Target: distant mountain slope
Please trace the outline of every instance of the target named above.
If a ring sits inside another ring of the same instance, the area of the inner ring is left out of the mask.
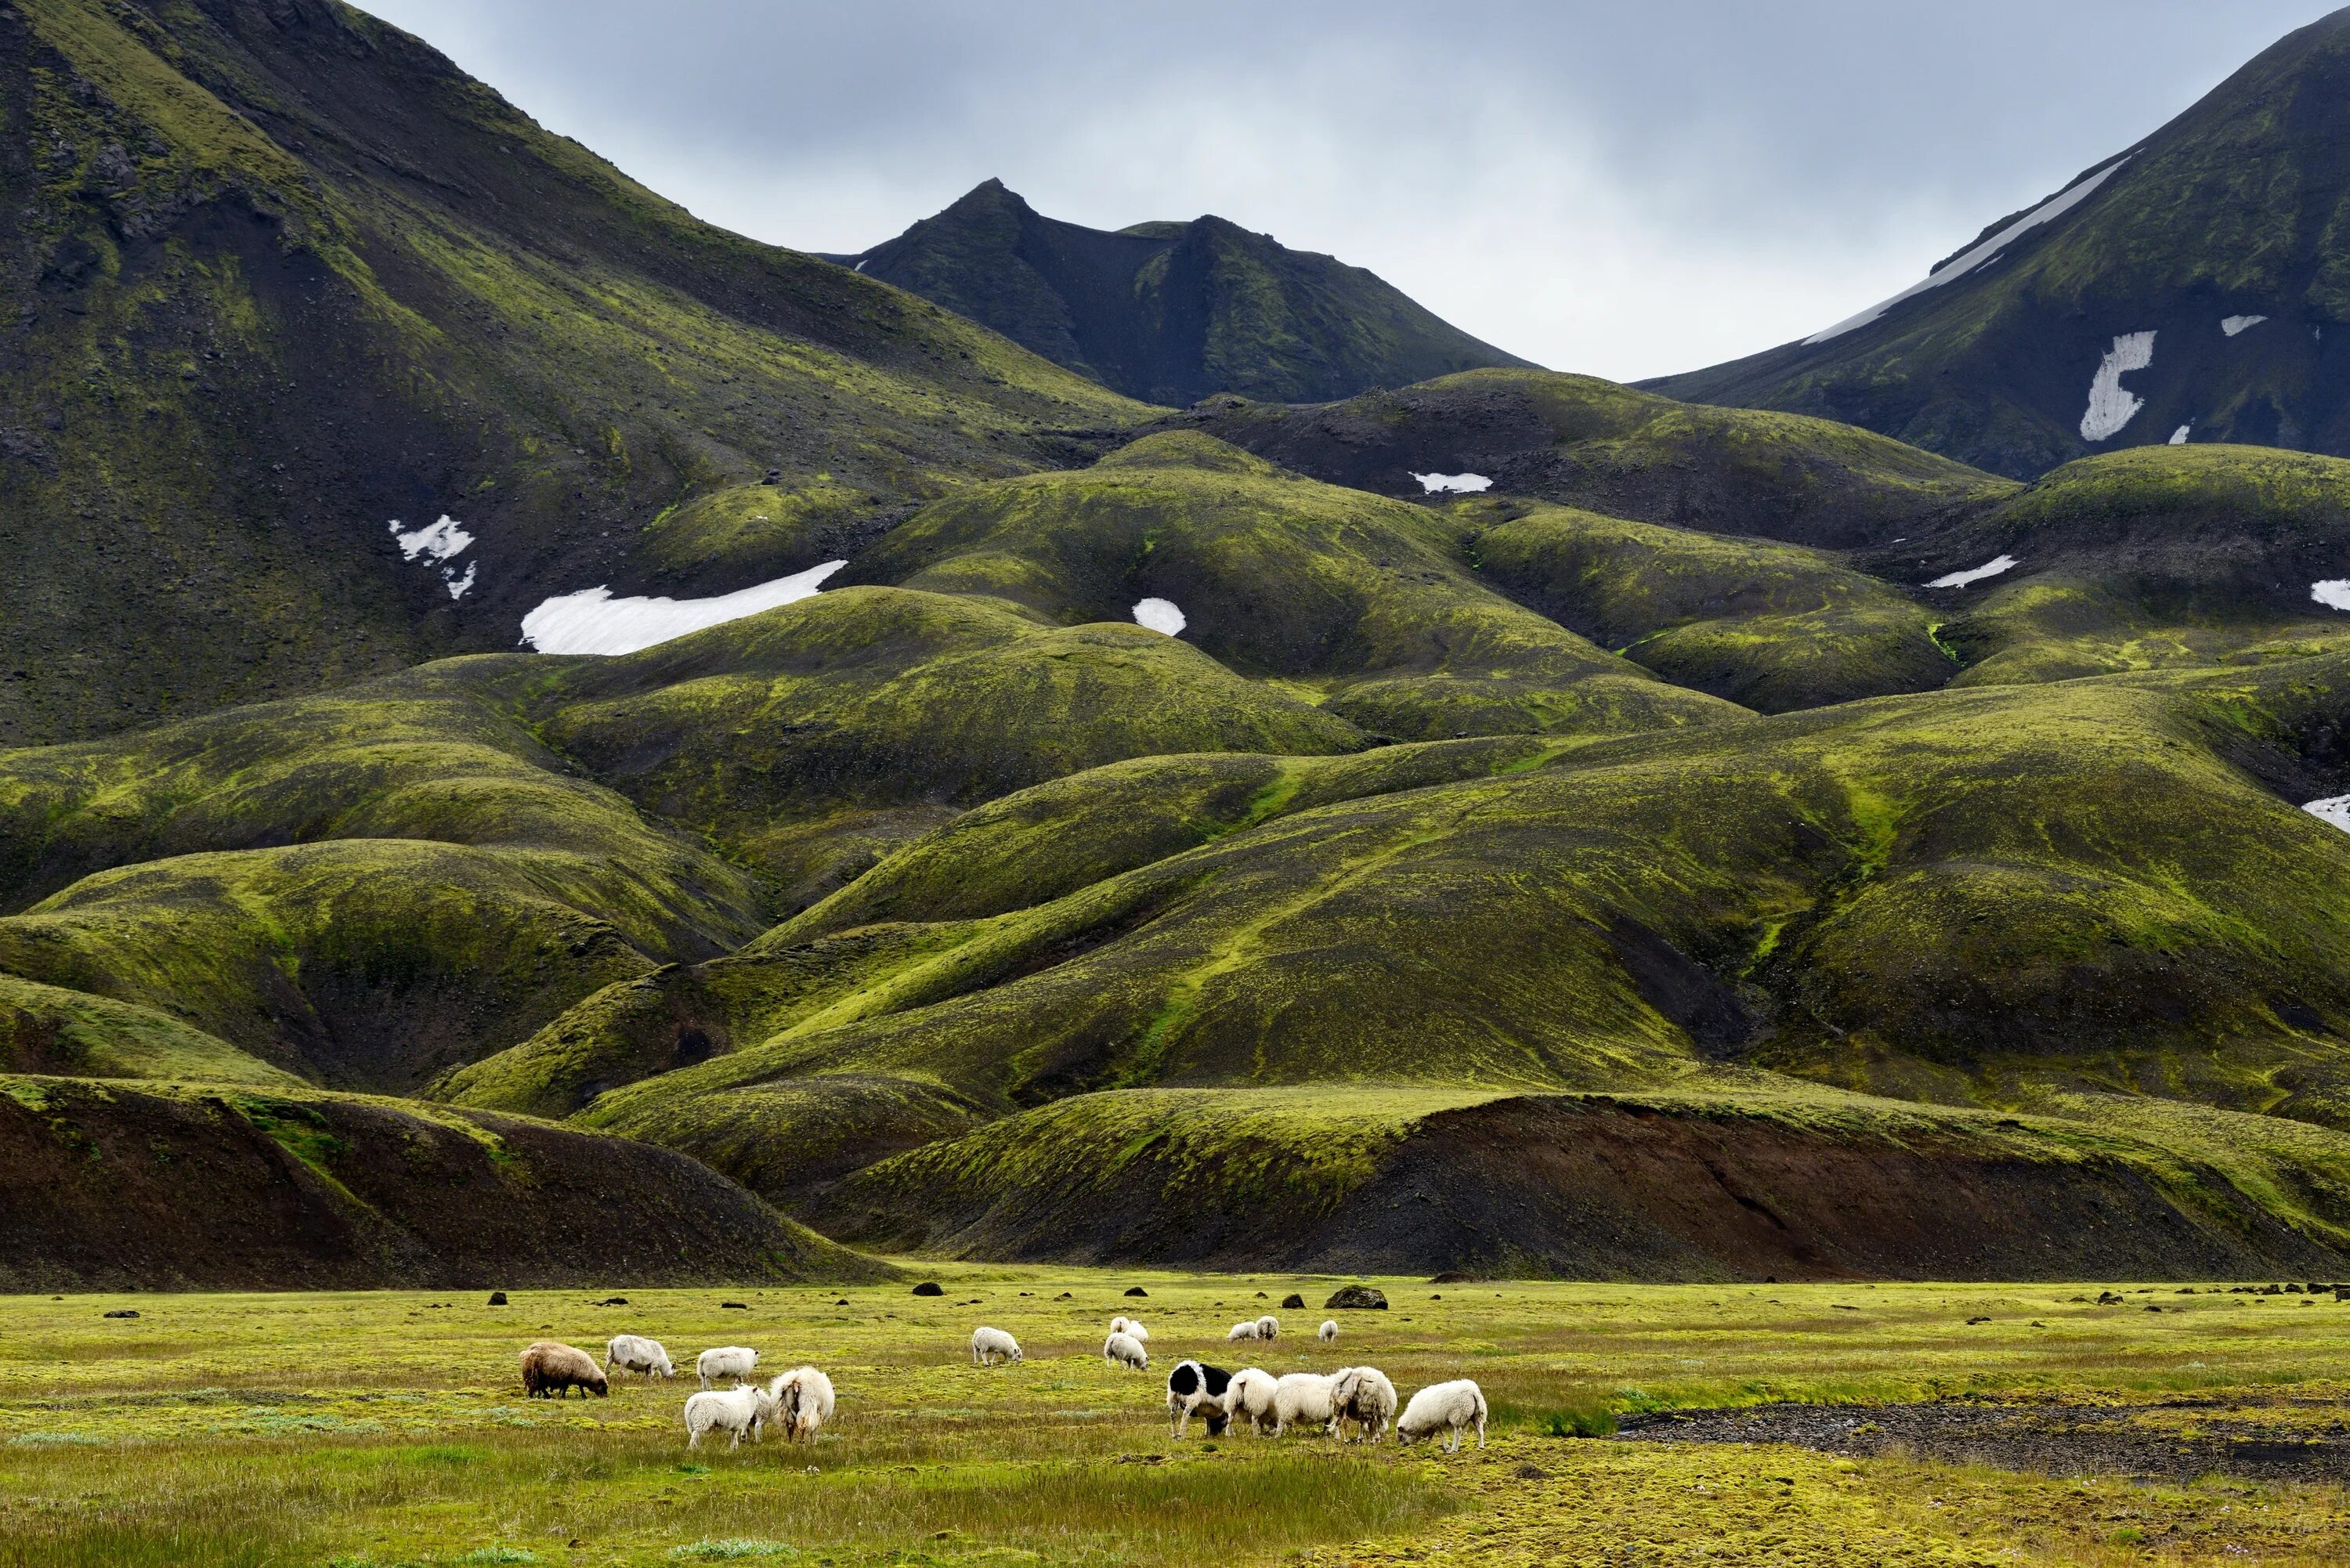
[[[416,39],[332,0],[28,0],[0,12],[0,198],[12,218],[0,265],[0,743],[101,732],[141,719],[348,680],[452,649],[513,647],[521,615],[545,596],[608,584],[621,593],[694,580],[697,538],[647,531],[665,508],[721,487],[754,485],[746,517],[716,542],[731,589],[796,568],[810,529],[907,505],[971,478],[1025,472],[1070,450],[1060,431],[1129,423],[1135,407],[916,298],[819,261],[716,231],[533,121]]]
[[[2350,455],[2350,9],[2291,34],[2153,136],[2094,166],[2044,202],[1995,223],[1909,292],[1802,341],[1738,361],[1646,384],[1684,400],[1814,413],[1862,425],[1996,472],[2026,478],[2086,454],[2169,441],[2249,442]]]
[[[1468,369],[1527,363],[1452,327],[1372,274],[1325,255],[1295,251],[1215,216],[1105,232],[1042,216],[997,180],[989,180],[943,211],[866,253],[835,258],[995,329],[1024,348],[1136,399],[1181,406],[1219,390],[1288,403],[1346,398],[1376,386],[1399,386]]]

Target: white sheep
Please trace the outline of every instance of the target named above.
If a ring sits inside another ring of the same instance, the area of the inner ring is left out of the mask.
[[[1255,1324],[1256,1336],[1260,1341],[1270,1342],[1277,1337],[1279,1331],[1278,1321],[1273,1316],[1267,1315],[1258,1319]]]
[[[705,1350],[697,1357],[696,1367],[702,1389],[710,1390],[715,1381],[724,1377],[749,1378],[755,1372],[759,1353],[754,1348],[743,1346],[724,1346]]]
[[[1226,1407],[1234,1428],[1244,1419],[1252,1432],[1261,1431],[1272,1419],[1276,1380],[1271,1373],[1250,1366],[1233,1374],[1226,1397]]]
[[[1105,1342],[1102,1352],[1105,1361],[1113,1366],[1121,1366],[1139,1370],[1148,1370],[1149,1354],[1142,1345],[1128,1333],[1112,1333]]]
[[[1450,1433],[1446,1452],[1456,1452],[1465,1428],[1474,1425],[1480,1448],[1484,1447],[1488,1408],[1480,1386],[1471,1380],[1457,1380],[1428,1386],[1417,1392],[1395,1425],[1399,1444],[1408,1445],[1420,1437],[1432,1437],[1440,1431]]]
[[[1320,1326],[1317,1336],[1321,1343],[1327,1344],[1334,1343],[1338,1335],[1339,1330],[1337,1323],[1334,1320],[1326,1320]]]
[[[1137,1341],[1147,1345],[1150,1337],[1149,1331],[1140,1321],[1121,1315],[1113,1317],[1109,1324],[1109,1333],[1114,1334],[1126,1334]]]
[[[999,1360],[1015,1363],[1024,1361],[1023,1353],[1015,1339],[1005,1331],[987,1326],[982,1326],[974,1330],[971,1339],[972,1358],[974,1365],[988,1366],[996,1364]]]
[[[1399,1396],[1390,1380],[1376,1367],[1361,1366],[1342,1369],[1333,1376],[1331,1434],[1342,1437],[1344,1425],[1352,1421],[1363,1438],[1375,1444],[1380,1442],[1396,1414]]]
[[[1227,1333],[1227,1343],[1234,1343],[1255,1340],[1258,1336],[1259,1323],[1255,1319],[1234,1324]]]
[[[615,1369],[639,1373],[648,1377],[673,1378],[675,1369],[666,1350],[658,1341],[634,1334],[621,1334],[608,1340],[605,1369],[608,1375]]]
[[[750,1385],[722,1391],[701,1391],[690,1397],[684,1407],[684,1420],[689,1435],[689,1448],[696,1448],[704,1435],[716,1429],[730,1432],[729,1451],[737,1448],[746,1432],[755,1440],[764,1423],[775,1416],[775,1405],[767,1391]]]
[[[827,1376],[812,1366],[803,1366],[773,1378],[766,1392],[775,1412],[774,1417],[787,1441],[809,1441],[830,1418],[836,1408],[835,1390]]]
[[[1332,1391],[1334,1380],[1330,1376],[1309,1373],[1294,1373],[1281,1376],[1275,1383],[1272,1407],[1274,1438],[1282,1437],[1289,1425],[1295,1424],[1326,1428],[1333,1423]]]

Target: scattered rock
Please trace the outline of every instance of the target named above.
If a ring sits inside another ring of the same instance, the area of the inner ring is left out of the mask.
[[[130,1309],[120,1309],[105,1312],[102,1316],[110,1319],[138,1319],[141,1315],[139,1311]]]
[[[627,1297],[615,1295],[598,1302],[591,1304],[599,1307],[606,1307],[625,1305],[629,1304]]]
[[[2146,1303],[2144,1310],[2150,1313],[2158,1313],[2164,1310],[2160,1305],[2154,1303]]]
[[[1471,1282],[1472,1276],[1462,1271],[1446,1271],[1432,1277],[1430,1282],[1437,1284]]]
[[[1343,1286],[1332,1294],[1325,1303],[1325,1310],[1388,1310],[1388,1303],[1383,1293],[1376,1288],[1359,1284]]]
[[[487,1304],[493,1306],[504,1306],[508,1304],[508,1299],[505,1292],[500,1291],[494,1291],[488,1298]]]
[[[1146,1298],[1148,1294],[1147,1291],[1141,1287],[1136,1286],[1126,1290],[1124,1293],[1127,1297],[1135,1298]]]
[[[729,1301],[721,1303],[722,1310],[749,1310],[747,1303]]]
[[[1991,1323],[1992,1319],[1987,1316],[1975,1316],[1968,1319],[1967,1324],[1971,1326]]]
[[[913,1287],[910,1293],[918,1297],[940,1297],[944,1295],[943,1286],[935,1281],[926,1281],[918,1283]]]
[[[849,1301],[844,1297],[836,1301],[833,1304],[845,1307],[851,1304]]]
[[[1283,1310],[1304,1310],[1306,1304],[1301,1293],[1292,1293],[1284,1297],[1280,1303]]]
[[[1057,1295],[1055,1299],[1061,1301],[1074,1300],[1073,1293],[1066,1291]]]

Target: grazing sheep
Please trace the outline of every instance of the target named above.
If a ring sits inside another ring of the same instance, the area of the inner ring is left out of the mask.
[[[988,1326],[982,1326],[974,1330],[971,1341],[972,1358],[974,1365],[986,1366],[993,1365],[1000,1360],[1016,1363],[1024,1361],[1023,1353],[1015,1339],[1006,1332]]]
[[[1317,1337],[1324,1344],[1334,1343],[1338,1335],[1338,1325],[1335,1320],[1326,1320],[1319,1328]]]
[[[1257,1338],[1262,1341],[1268,1342],[1274,1341],[1278,1335],[1279,1326],[1277,1320],[1269,1314],[1257,1320],[1255,1325]]]
[[[621,1334],[608,1341],[608,1354],[604,1367],[608,1375],[616,1369],[667,1379],[674,1376],[675,1369],[665,1349],[658,1341],[634,1334]]]
[[[730,1376],[747,1379],[754,1373],[758,1357],[756,1349],[742,1346],[726,1346],[705,1350],[697,1358],[697,1372],[702,1389],[710,1390],[716,1380]]]
[[[1365,1438],[1375,1444],[1380,1442],[1397,1412],[1398,1397],[1392,1382],[1375,1367],[1346,1367],[1333,1376],[1331,1433],[1343,1438],[1345,1424],[1352,1422]]]
[[[1486,1401],[1475,1381],[1458,1380],[1428,1386],[1417,1392],[1395,1425],[1399,1444],[1407,1445],[1421,1437],[1432,1438],[1439,1431],[1449,1432],[1446,1452],[1457,1452],[1464,1429],[1474,1425],[1481,1449],[1484,1445],[1488,1410]]]
[[[775,1411],[774,1417],[787,1441],[809,1441],[830,1418],[837,1406],[834,1386],[827,1375],[811,1366],[803,1366],[772,1379],[766,1393]]]
[[[722,1391],[702,1391],[690,1396],[684,1408],[684,1421],[689,1433],[689,1448],[695,1448],[706,1433],[723,1429],[730,1433],[729,1451],[737,1448],[746,1432],[756,1440],[763,1424],[775,1415],[775,1405],[768,1391],[750,1385]]]
[[[1235,1427],[1244,1418],[1251,1432],[1261,1432],[1272,1420],[1276,1380],[1273,1375],[1259,1368],[1249,1367],[1233,1374],[1225,1401],[1228,1415]]]
[[[1150,1337],[1149,1331],[1139,1319],[1131,1319],[1122,1315],[1112,1318],[1108,1330],[1112,1334],[1125,1334],[1140,1343],[1147,1345]]]
[[[538,1341],[526,1347],[520,1358],[522,1379],[529,1397],[566,1397],[573,1386],[600,1397],[608,1397],[608,1379],[587,1353],[560,1342]]]
[[[1114,1366],[1122,1366],[1139,1370],[1147,1370],[1149,1364],[1148,1353],[1142,1345],[1127,1333],[1113,1333],[1106,1340],[1102,1352],[1105,1361]]]
[[[1258,1336],[1258,1322],[1253,1320],[1234,1324],[1227,1333],[1227,1343],[1237,1343],[1255,1340]]]
[[[1226,1401],[1232,1376],[1224,1370],[1187,1359],[1178,1364],[1168,1378],[1168,1404],[1170,1414],[1170,1436],[1179,1440],[1185,1435],[1192,1414],[1202,1416],[1210,1437],[1222,1436],[1229,1420]]]
[[[1281,1376],[1275,1383],[1273,1402],[1274,1437],[1280,1438],[1291,1424],[1327,1428],[1333,1424],[1332,1395],[1334,1377],[1312,1373],[1295,1373]]]

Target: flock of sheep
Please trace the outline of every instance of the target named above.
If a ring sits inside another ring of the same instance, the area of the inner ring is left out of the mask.
[[[1473,1380],[1444,1382],[1419,1390],[1398,1416],[1398,1394],[1391,1381],[1374,1366],[1346,1367],[1333,1374],[1295,1373],[1278,1376],[1254,1366],[1232,1372],[1186,1358],[1168,1376],[1170,1436],[1181,1439],[1195,1415],[1215,1437],[1244,1420],[1252,1432],[1281,1437],[1291,1426],[1319,1427],[1343,1441],[1350,1427],[1356,1437],[1377,1444],[1392,1425],[1400,1444],[1444,1436],[1452,1453],[1471,1427],[1483,1448],[1489,1410]],[[702,1389],[688,1397],[682,1413],[691,1449],[712,1432],[727,1433],[730,1451],[773,1424],[791,1441],[810,1441],[834,1414],[837,1396],[828,1376],[812,1366],[798,1366],[761,1386],[753,1381],[759,1352],[748,1346],[722,1346],[702,1352],[694,1365]],[[634,1334],[612,1337],[600,1368],[588,1352],[554,1341],[534,1342],[521,1355],[525,1392],[536,1397],[566,1397],[572,1387],[606,1397],[614,1372],[671,1379],[677,1371],[660,1343]],[[1113,1366],[1148,1370],[1149,1332],[1139,1320],[1114,1316],[1101,1355]],[[971,1335],[970,1351],[975,1366],[1021,1363],[1024,1354],[1012,1334],[983,1325]],[[1273,1342],[1281,1331],[1271,1315],[1234,1324],[1226,1336],[1228,1343]],[[1339,1326],[1326,1320],[1316,1335],[1324,1345],[1336,1342]],[[731,1389],[713,1386],[728,1377],[736,1381]]]

